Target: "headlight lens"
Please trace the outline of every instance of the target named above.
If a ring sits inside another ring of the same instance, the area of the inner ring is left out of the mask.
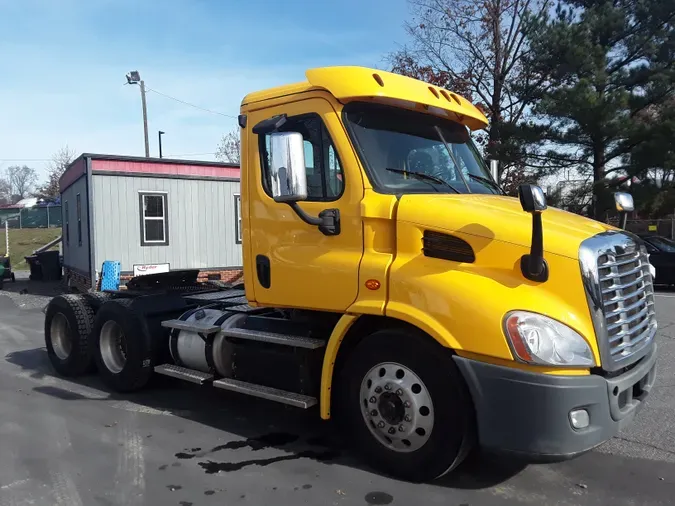
[[[583,337],[569,327],[551,318],[540,314],[523,311],[513,311],[505,316],[505,330],[513,346],[515,353],[519,359],[528,363],[559,366],[594,366],[595,362],[591,349]]]

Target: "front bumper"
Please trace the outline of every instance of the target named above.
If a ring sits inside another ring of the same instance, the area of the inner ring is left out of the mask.
[[[656,371],[657,346],[655,342],[649,354],[628,371],[611,379],[593,374],[586,376],[560,376],[540,374],[499,366],[455,356],[455,360],[467,383],[473,399],[477,420],[479,445],[486,450],[518,454],[532,461],[548,461],[563,460],[588,451],[611,438],[630,422],[641,408],[655,381]],[[572,428],[569,412],[576,409],[584,409],[589,413],[590,423],[585,429]]]

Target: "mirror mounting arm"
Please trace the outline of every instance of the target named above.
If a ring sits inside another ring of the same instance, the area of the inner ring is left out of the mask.
[[[548,281],[549,272],[548,265],[543,255],[543,230],[541,213],[532,213],[532,239],[531,243],[530,254],[523,255],[521,258],[521,270],[525,278],[532,281],[543,282]]]
[[[317,226],[322,233],[327,236],[339,235],[341,230],[340,223],[340,214],[339,209],[326,209],[320,212],[318,217],[314,217],[309,215],[299,206],[297,202],[288,202],[289,205],[300,218],[307,224]]]

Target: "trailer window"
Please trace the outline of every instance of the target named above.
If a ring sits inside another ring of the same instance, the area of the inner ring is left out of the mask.
[[[81,195],[78,193],[76,196],[76,204],[77,222],[78,244],[78,246],[82,246],[82,236],[81,213]]]
[[[278,131],[283,132],[298,132],[303,135],[308,197],[306,201],[335,201],[342,195],[344,184],[343,173],[338,155],[328,131],[319,115],[314,113],[290,117]],[[268,134],[260,137],[260,154],[262,162],[263,178],[266,193],[270,195],[271,184],[268,167],[270,139]]]
[[[239,194],[234,194],[234,203],[235,225],[235,241],[238,245],[242,243],[242,228],[241,205],[241,199]]]
[[[152,193],[140,192],[141,241],[141,245],[146,246],[169,245],[168,232],[168,217],[167,194],[163,193]]]

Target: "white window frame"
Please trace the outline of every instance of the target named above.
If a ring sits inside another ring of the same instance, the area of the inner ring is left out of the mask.
[[[169,246],[168,210],[168,192],[164,191],[144,190],[139,190],[140,232],[141,246]],[[149,196],[162,198],[162,203],[163,217],[145,217],[145,211],[146,207],[145,198]],[[163,240],[146,240],[146,229],[145,224],[147,220],[159,221],[160,219],[163,223]]]
[[[235,224],[235,240],[236,244],[242,244],[243,235],[242,228],[241,203],[241,197],[239,193],[234,193],[234,202]]]

